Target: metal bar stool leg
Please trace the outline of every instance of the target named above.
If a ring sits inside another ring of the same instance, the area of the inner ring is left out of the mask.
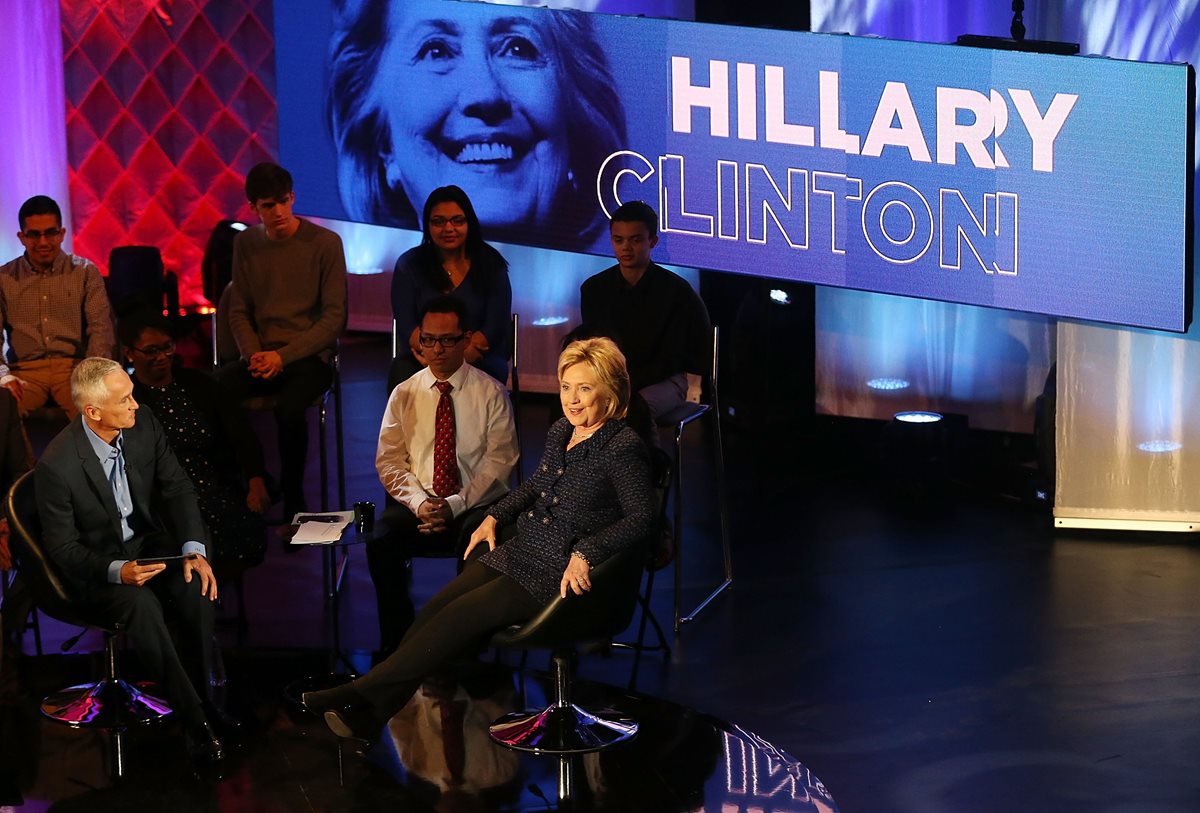
[[[682,425],[675,432],[675,446],[676,460],[673,472],[673,516],[675,540],[674,583],[673,598],[674,630],[677,635],[682,627],[681,614],[681,593],[683,574],[684,531],[682,515]]]
[[[715,598],[732,585],[733,579],[731,547],[725,472],[723,456],[723,440],[721,422],[721,408],[719,398],[719,328],[714,325],[712,335],[712,362],[710,377],[711,402],[705,412],[713,422],[713,460],[717,485],[717,493],[723,561],[723,581],[689,613],[681,616],[678,593],[682,569],[681,564],[677,558],[676,587],[675,627],[677,634],[681,626],[694,620]],[[676,471],[680,472],[682,468],[682,432],[685,424],[681,422],[677,428],[676,441]],[[679,501],[682,496],[682,480],[677,478],[676,507],[677,526],[680,521]],[[681,528],[676,527],[677,540],[682,537]]]
[[[328,461],[328,456],[325,444],[327,421],[327,409],[326,400],[322,399],[319,409],[319,429],[318,436],[320,471],[321,510],[325,513],[329,511]]]
[[[724,562],[724,572],[727,586],[733,582],[733,574],[726,483],[726,476],[723,455],[723,440],[719,404],[714,400],[712,415],[716,442],[714,452],[714,462],[717,481],[720,521]]]
[[[722,538],[724,580],[688,614],[677,618],[676,632],[682,624],[691,623],[716,598],[725,590],[731,586],[733,579],[731,551],[726,506],[725,481],[719,419],[712,410],[716,434],[714,456],[718,493],[718,507]]]
[[[335,438],[337,466],[339,509],[347,508],[344,444],[340,371],[335,371],[334,405],[335,415]]]
[[[558,757],[557,792],[557,799],[560,805],[568,804],[574,799],[574,782],[573,778],[574,768],[574,758],[569,755],[563,755]]]

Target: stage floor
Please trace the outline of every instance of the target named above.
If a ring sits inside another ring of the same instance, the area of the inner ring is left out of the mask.
[[[971,484],[913,492],[911,479],[858,441],[849,442],[835,422],[821,421],[814,432],[731,424],[726,435],[736,585],[676,638],[670,656],[651,655],[643,663],[638,692],[736,724],[794,757],[818,777],[843,811],[906,813],[1018,810],[1028,813],[1194,813],[1200,805],[1200,549],[1190,536],[1054,532],[1049,513]],[[250,629],[244,651],[226,630],[232,699],[259,732],[223,781],[208,789],[180,778],[180,796],[217,800],[219,810],[368,810],[357,784],[400,795],[405,785],[384,765],[347,754],[348,789],[337,789],[334,740],[311,721],[267,710],[284,682],[321,664],[329,633],[320,592],[321,563],[311,552],[287,554],[273,544],[267,563],[246,576]],[[86,659],[7,654],[0,677],[0,805],[11,804],[14,785],[29,801],[17,810],[71,809],[68,800],[104,782],[71,731],[36,724],[36,698],[64,684],[59,678],[88,673]],[[385,398],[386,339],[356,339],[344,347],[349,498],[383,499],[373,468],[375,438]],[[720,578],[712,481],[701,432],[688,447],[685,595],[693,604]],[[343,608],[343,643],[361,658],[377,645],[374,600],[361,551],[353,553]],[[591,683],[624,687],[630,674],[627,655],[583,656],[579,675]],[[534,398],[522,410],[523,449],[536,458],[553,404]],[[324,789],[309,798],[296,788],[286,802],[259,794],[256,776],[297,776]],[[416,563],[417,600],[425,599],[452,574],[453,563],[433,560]],[[670,577],[664,572],[656,583],[653,607],[664,621],[670,614]],[[747,797],[731,802],[731,810],[804,810],[774,797],[764,806]],[[292,758],[277,744],[258,750],[252,743],[303,736],[307,745]],[[170,741],[176,761],[163,775],[183,777],[182,746]],[[47,628],[48,653],[72,632]],[[153,794],[156,783],[138,781],[128,793]],[[756,785],[777,788],[786,771]]]
[[[41,720],[30,708],[9,708],[4,735],[20,737],[24,747],[6,759],[0,802],[4,811],[221,811],[379,810],[426,811],[542,811],[559,799],[559,758],[520,753],[492,743],[486,726],[501,715],[525,707],[544,708],[550,687],[545,677],[490,662],[426,685],[390,723],[371,748],[350,740],[341,745],[345,769],[339,785],[337,740],[323,722],[286,701],[282,688],[298,669],[321,669],[321,658],[258,652],[228,659],[229,670],[242,686],[231,702],[247,722],[245,734],[230,743],[231,755],[221,766],[194,770],[185,757],[177,728],[165,722],[126,734],[126,778],[116,786],[106,776],[109,747],[104,733],[73,730]],[[751,806],[805,813],[832,813],[838,807],[820,781],[801,763],[776,746],[737,725],[671,702],[581,681],[575,685],[575,701],[586,708],[611,710],[639,722],[638,736],[605,751],[569,758],[572,809],[616,812],[725,811]]]

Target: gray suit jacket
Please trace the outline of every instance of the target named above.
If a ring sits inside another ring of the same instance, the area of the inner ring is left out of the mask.
[[[207,535],[191,482],[171,450],[161,424],[147,406],[139,408],[134,426],[123,431],[126,472],[134,510],[128,521],[135,534],[127,543],[122,540],[120,517],[110,484],[85,432],[81,417],[77,417],[52,441],[35,467],[36,494],[45,550],[76,590],[106,584],[108,567],[113,560],[138,558],[147,535],[170,533],[181,545],[187,540],[207,541]]]

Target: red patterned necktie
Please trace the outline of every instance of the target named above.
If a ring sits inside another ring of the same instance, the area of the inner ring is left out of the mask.
[[[438,497],[446,497],[458,493],[461,486],[456,454],[456,435],[454,409],[450,394],[454,386],[447,381],[439,381],[434,384],[440,392],[440,396],[436,411],[435,422],[433,490]]]

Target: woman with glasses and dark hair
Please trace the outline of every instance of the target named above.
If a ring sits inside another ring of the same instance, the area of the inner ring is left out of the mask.
[[[265,481],[265,469],[261,445],[238,404],[230,402],[214,379],[201,372],[174,365],[176,347],[170,324],[159,314],[145,309],[122,315],[118,331],[124,357],[133,369],[134,400],[151,408],[165,430],[173,451],[194,485],[201,513],[212,535],[214,554],[211,558],[219,578],[231,577],[263,561],[267,542],[264,514],[271,503]]]
[[[507,378],[511,339],[509,330],[512,295],[508,274],[508,263],[498,251],[484,241],[478,217],[469,196],[458,186],[444,186],[433,190],[425,202],[422,218],[423,238],[419,245],[403,254],[397,261],[392,282],[392,302],[398,340],[409,352],[400,349],[389,376],[389,392],[399,383],[428,364],[426,355],[418,340],[420,314],[427,303],[444,294],[451,294],[466,306],[467,323],[475,327],[464,359],[503,383]]]
[[[339,193],[350,218],[378,224],[413,227],[418,204],[436,187],[451,182],[471,190],[481,220],[497,240],[514,242],[535,232],[541,243],[570,250],[586,250],[604,238],[604,219],[595,195],[596,172],[607,156],[624,148],[626,119],[611,71],[588,14],[473,3],[448,3],[430,0],[342,0],[336,4],[331,50],[329,116],[337,156]]]

